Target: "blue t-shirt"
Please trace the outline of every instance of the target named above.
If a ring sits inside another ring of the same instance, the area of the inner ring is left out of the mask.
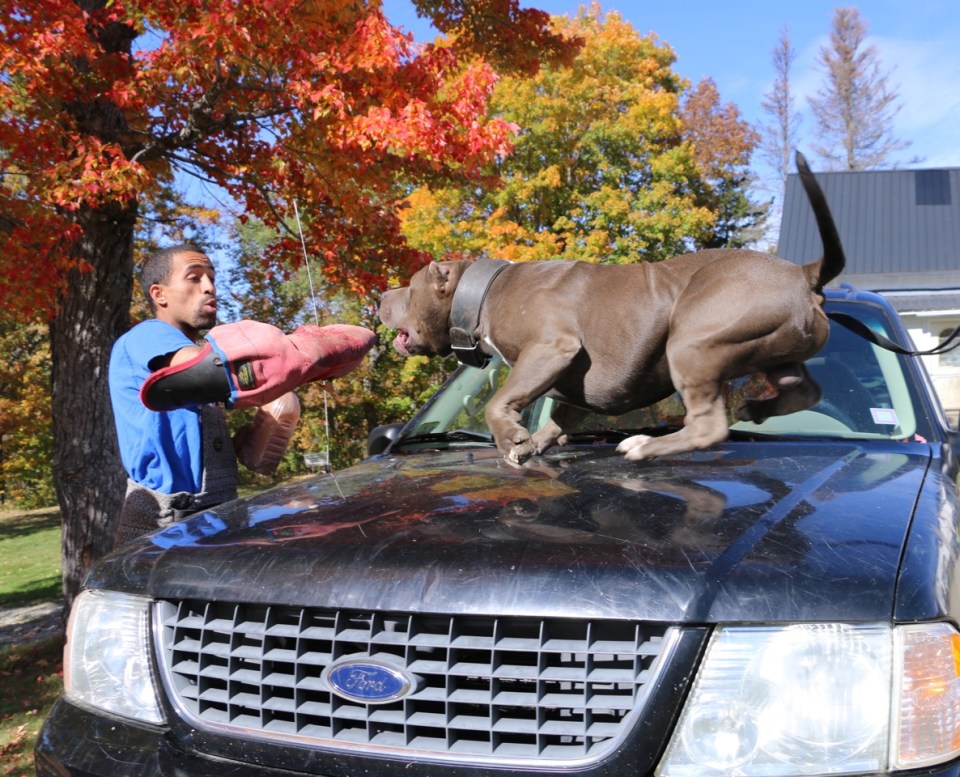
[[[153,359],[196,344],[177,328],[160,320],[152,319],[140,323],[118,339],[112,348],[109,371],[109,385],[122,462],[130,478],[142,486],[164,494],[183,492],[195,494],[201,492],[202,476],[202,456],[200,406],[163,412],[151,411],[141,403],[140,389],[151,373],[150,364]]]

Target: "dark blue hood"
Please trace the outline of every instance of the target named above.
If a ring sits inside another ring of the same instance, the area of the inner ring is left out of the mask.
[[[627,463],[608,446],[558,449],[520,469],[511,467],[491,448],[380,457],[336,474],[300,481],[200,514],[105,559],[87,583],[162,598],[188,598],[377,610],[610,617],[694,623],[726,621],[890,620],[905,538],[931,457],[930,447],[919,443],[855,442],[740,442],[644,464]]]

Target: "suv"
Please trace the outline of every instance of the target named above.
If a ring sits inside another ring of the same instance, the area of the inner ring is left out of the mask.
[[[727,443],[635,465],[614,452],[618,441],[634,433],[660,434],[680,424],[684,409],[675,398],[618,418],[591,415],[562,445],[516,468],[499,455],[483,423],[483,407],[508,367],[461,368],[409,424],[376,430],[369,459],[347,470],[289,484],[197,514],[110,555],[94,568],[72,610],[65,659],[65,692],[46,721],[36,748],[37,775],[269,775],[502,777],[506,775],[675,775],[960,774],[960,541],[957,491],[958,445],[918,359],[894,354],[835,324],[828,345],[807,364],[824,389],[818,407],[758,424],[733,422]],[[828,294],[828,311],[843,313],[901,344],[908,338],[892,307],[875,294],[841,291]],[[533,432],[550,415],[549,397],[527,408],[522,422]],[[730,400],[767,389],[754,379],[732,384]]]

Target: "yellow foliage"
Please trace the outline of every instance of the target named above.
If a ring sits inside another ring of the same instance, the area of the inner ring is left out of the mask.
[[[697,202],[698,171],[692,145],[684,140],[680,98],[690,85],[672,70],[675,52],[652,35],[642,36],[616,12],[603,15],[595,2],[573,18],[554,18],[554,29],[584,39],[582,50],[570,66],[543,67],[534,77],[504,77],[497,83],[490,111],[520,127],[513,153],[489,169],[500,186],[468,189],[419,189],[410,195],[402,220],[403,232],[412,246],[438,257],[487,254],[517,261],[558,258],[617,263],[660,259],[681,252],[710,231],[716,216]]]
[[[50,464],[53,446],[50,407],[50,351],[44,327],[35,323],[23,323],[4,317],[0,321],[0,405],[0,438],[4,439],[0,452],[0,500],[28,507],[37,507],[52,504],[54,498]]]

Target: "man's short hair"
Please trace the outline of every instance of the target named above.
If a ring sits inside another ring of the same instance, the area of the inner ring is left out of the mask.
[[[151,286],[155,284],[167,284],[170,279],[173,257],[183,253],[196,253],[205,254],[204,250],[193,244],[185,243],[161,249],[150,255],[142,262],[139,274],[141,288],[151,308],[156,309],[150,293]]]

